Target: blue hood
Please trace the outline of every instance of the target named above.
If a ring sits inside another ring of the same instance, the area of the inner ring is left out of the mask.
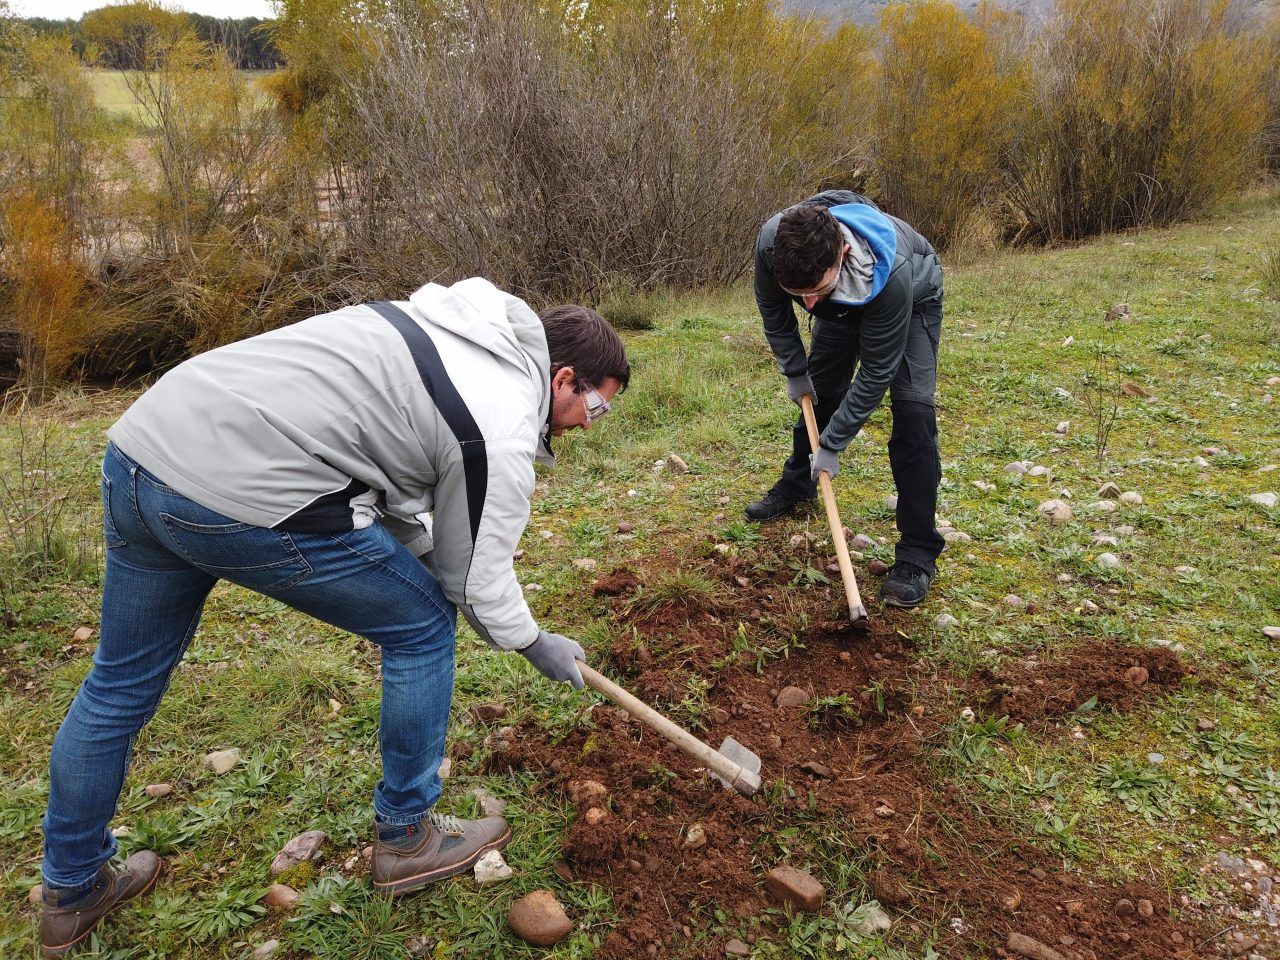
[[[875,259],[872,277],[872,287],[869,296],[849,305],[857,306],[864,304],[879,294],[888,280],[896,255],[897,232],[892,222],[883,212],[867,204],[851,203],[829,207],[831,214],[855,235],[867,242]]]

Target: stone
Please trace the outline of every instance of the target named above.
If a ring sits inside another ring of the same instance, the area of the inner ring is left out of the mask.
[[[1121,392],[1128,396],[1138,398],[1148,398],[1152,396],[1150,392],[1140,385],[1133,382],[1126,382],[1121,385]]]
[[[593,805],[598,804],[606,800],[608,796],[608,790],[602,783],[589,779],[570,781],[567,786],[567,791],[572,801],[578,805]]]
[[[502,816],[506,810],[507,802],[495,796],[483,787],[477,787],[470,792],[470,796],[474,798],[480,808],[483,817]]]
[[[1114,304],[1108,311],[1105,320],[1110,321],[1127,320],[1131,318],[1131,310],[1128,303],[1123,302]]]
[[[1022,475],[1027,473],[1030,467],[1034,465],[1032,461],[1014,461],[1007,464],[1004,468],[1005,472]]]
[[[997,488],[995,484],[980,480],[976,480],[971,483],[975,488],[983,492],[989,492],[993,491]]]
[[[1123,504],[1129,506],[1137,506],[1143,504],[1143,498],[1137,491],[1125,491],[1119,495],[1119,501]]]
[[[1262,631],[1263,635],[1269,639],[1276,640],[1280,640],[1280,626],[1263,626]]]
[[[828,766],[816,761],[807,761],[800,766],[802,771],[818,778],[830,778],[833,774],[833,770]]]
[[[882,907],[875,905],[868,910],[860,911],[864,914],[854,927],[855,931],[863,937],[875,937],[888,931],[892,926],[892,919]]]
[[[441,762],[438,769],[438,775],[441,780],[447,779],[451,775],[452,767],[452,759],[448,757],[444,757]]]
[[[616,531],[622,534],[631,533],[634,529],[634,524],[630,522],[625,521],[617,523]]]
[[[687,464],[681,457],[673,453],[666,458],[665,470],[679,475],[683,475],[689,473],[689,468]]]
[[[694,823],[688,827],[682,845],[683,849],[698,849],[706,845],[707,841],[707,837],[705,829],[700,823]]]
[[[1274,509],[1280,501],[1280,496],[1275,492],[1263,492],[1261,493],[1251,494],[1248,498],[1250,502],[1261,506],[1267,509]]]
[[[280,944],[278,940],[274,939],[269,939],[253,951],[252,956],[253,960],[265,960],[273,955],[279,948]]]
[[[1027,472],[1027,476],[1035,477],[1046,476],[1049,472],[1049,467],[1042,465],[1034,465]]]
[[[1196,567],[1189,565],[1179,565],[1174,568],[1174,572],[1183,575],[1188,575],[1196,573]]]
[[[297,904],[300,898],[298,891],[289,886],[277,883],[270,886],[263,899],[263,903],[269,908],[283,911],[292,910]]]
[[[1070,421],[1060,421],[1055,428],[1055,433],[1061,435],[1067,435],[1070,430]]]
[[[1103,499],[1090,504],[1088,509],[1095,512],[1104,513],[1113,513],[1118,509],[1118,505],[1115,501],[1107,499]]]
[[[877,559],[873,559],[868,562],[867,567],[869,574],[877,576],[882,576],[888,572],[889,566],[884,562]]]
[[[273,859],[270,870],[271,876],[276,876],[287,870],[321,856],[321,849],[326,838],[326,832],[319,830],[311,830],[303,833],[290,840]]]
[[[1074,576],[1068,573],[1059,573],[1055,578],[1057,583],[1062,584],[1068,584],[1074,582]]]
[[[171,784],[167,783],[148,784],[144,789],[144,793],[147,797],[154,798],[161,798],[172,794],[173,788]]]
[[[1025,610],[1027,606],[1027,602],[1022,598],[1015,594],[1009,594],[1002,599],[1002,603],[1007,607],[1018,610]]]
[[[231,748],[210,753],[204,756],[204,763],[217,774],[221,775],[226,773],[239,764],[243,752],[238,748]]]
[[[849,541],[849,545],[851,549],[864,551],[874,546],[875,542],[871,537],[860,532]]]
[[[1034,960],[1068,960],[1065,956],[1058,951],[1039,941],[1020,933],[1011,931],[1008,936],[1006,947],[1011,953]]]
[[[553,893],[548,890],[538,890],[524,896],[513,904],[508,913],[507,921],[512,932],[522,940],[537,946],[551,946],[561,941],[572,932],[573,926]]]
[[[1117,917],[1124,918],[1130,917],[1134,915],[1136,911],[1135,906],[1132,901],[1126,898],[1122,898],[1115,903],[1114,912]]]
[[[802,912],[815,912],[820,909],[825,893],[821,884],[807,872],[788,866],[780,866],[772,869],[766,874],[765,883],[767,892],[781,903],[791,906]]]
[[[1124,674],[1124,682],[1132,686],[1141,686],[1146,684],[1149,678],[1149,673],[1147,669],[1141,666],[1134,666],[1127,668]]]
[[[500,703],[487,703],[473,706],[470,711],[473,718],[480,722],[492,722],[504,718],[507,713],[507,709],[505,705]]]
[[[1216,729],[1216,722],[1207,718],[1198,718],[1196,724],[1197,730],[1204,732],[1209,732]]]
[[[1136,532],[1136,528],[1130,525],[1122,525],[1115,527],[1115,533],[1121,536],[1133,536]]]
[[[896,510],[898,502],[898,497],[894,495],[890,495],[885,497],[882,501],[885,507],[892,510]]]
[[[780,691],[775,700],[777,706],[784,709],[800,707],[809,701],[809,695],[804,689],[794,686],[787,686]]]
[[[937,616],[935,620],[935,628],[942,630],[949,629],[959,625],[958,619],[951,615],[945,613]]]
[[[1116,547],[1119,543],[1118,539],[1114,536],[1103,534],[1096,534],[1091,540],[1091,546],[1096,547]]]
[[[1152,918],[1154,914],[1154,906],[1151,900],[1145,899],[1140,899],[1137,903],[1137,911],[1140,916],[1146,919]]]
[[[1113,569],[1121,565],[1121,561],[1113,553],[1105,552],[1098,555],[1096,559],[1097,564],[1104,569]]]
[[[1072,346],[1075,342],[1074,336],[1067,336],[1062,342],[1061,347],[1066,348]]]
[[[948,543],[963,543],[972,542],[972,536],[965,532],[953,529],[942,531],[944,541]]]
[[[27,897],[28,904],[34,906],[42,903],[43,887],[43,883],[38,883],[29,889]]]
[[[875,813],[878,818],[886,820],[896,817],[896,810],[887,802],[883,800],[876,800],[874,809]]]
[[[1055,387],[1052,392],[1056,398],[1069,401],[1073,401],[1075,398],[1069,391],[1061,387]]]
[[[745,943],[735,938],[725,942],[725,954],[729,957],[749,957],[752,949]]]
[[[475,864],[473,868],[474,875],[477,885],[482,887],[494,884],[510,878],[515,874],[512,868],[507,864],[498,850],[490,850],[481,857]]]
[[[92,637],[94,632],[92,628],[87,626],[80,626],[74,631],[73,636],[74,641],[78,643],[82,643],[88,640]]]
[[[1056,523],[1063,523],[1072,519],[1073,513],[1071,506],[1061,499],[1050,499],[1039,504],[1037,512]]]
[[[1196,456],[1191,461],[1192,465],[1201,468],[1206,468],[1211,465],[1203,456]]]
[[[593,572],[597,567],[597,561],[593,558],[574,558],[573,563],[574,567],[585,572]]]
[[[589,826],[597,826],[609,818],[608,811],[600,807],[592,807],[587,810],[583,816],[584,822]]]

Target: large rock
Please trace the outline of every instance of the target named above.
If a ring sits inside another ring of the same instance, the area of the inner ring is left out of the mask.
[[[1105,552],[1098,555],[1096,559],[1097,564],[1104,569],[1113,569],[1120,566],[1121,562],[1113,553]]]
[[[232,748],[209,753],[204,758],[204,762],[217,774],[221,775],[228,772],[238,765],[242,757],[242,752],[240,748]]]
[[[512,905],[508,914],[508,923],[513,933],[528,943],[539,946],[551,946],[562,940],[572,932],[573,926],[553,893],[548,890],[537,890],[525,896]]]
[[[320,830],[311,830],[298,835],[286,844],[273,860],[270,870],[271,876],[276,876],[285,871],[313,859],[319,858],[326,836],[325,832]]]
[[[769,894],[782,903],[804,912],[815,912],[820,909],[825,893],[823,886],[807,872],[788,866],[779,866],[770,870],[766,876],[765,885]]]

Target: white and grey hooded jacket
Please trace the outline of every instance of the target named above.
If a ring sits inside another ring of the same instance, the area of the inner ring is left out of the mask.
[[[445,593],[486,641],[498,649],[518,650],[535,641],[538,631],[513,570],[513,554],[529,518],[535,459],[553,463],[546,437],[550,406],[549,356],[542,322],[524,302],[477,277],[446,287],[428,283],[403,303],[351,306],[207,352],[178,365],[143,395],[107,433],[121,450],[179,493],[234,520],[288,532],[339,533],[381,522],[418,557],[428,554]]]

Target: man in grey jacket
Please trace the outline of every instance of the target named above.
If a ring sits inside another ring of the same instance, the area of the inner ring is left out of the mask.
[[[811,451],[803,416],[794,427],[792,452],[774,486],[744,511],[749,519],[762,521],[785,515],[799,503],[815,497],[817,475],[824,469],[834,478],[839,470],[839,457],[889,392],[893,425],[888,447],[891,469],[898,494],[896,562],[882,583],[881,598],[890,605],[913,607],[925,599],[944,543],[935,526],[937,491],[941,476],[935,409],[938,349],[942,322],[943,275],[938,257],[927,240],[902,220],[885,214],[867,198],[846,190],[823,192],[772,217],[760,231],[756,246],[755,293],[768,341],[787,381],[788,397],[798,404],[806,393],[813,399],[820,449]],[[814,318],[810,352],[806,357],[792,304],[799,304]]]
[[[155,712],[173,670],[194,634],[206,596],[220,578],[235,582],[379,644],[382,656],[382,699],[379,735],[383,774],[373,796],[376,838],[371,871],[375,888],[393,896],[470,868],[485,852],[505,846],[512,834],[501,816],[469,821],[435,814],[453,681],[455,609],[496,649],[519,652],[547,677],[582,687],[579,644],[536,625],[514,573],[513,554],[528,520],[536,460],[552,464],[550,437],[591,425],[629,383],[630,369],[622,342],[605,320],[586,307],[557,307],[539,317],[523,302],[478,277],[445,287],[429,283],[404,302],[351,306],[203,354],[178,366],[147,391],[109,431],[102,486],[107,559],[98,650],[53,746],[45,830],[43,947],[49,957],[72,951],[112,907],[151,888],[161,867],[154,853],[136,853],[121,864],[110,828],[136,734]]]

